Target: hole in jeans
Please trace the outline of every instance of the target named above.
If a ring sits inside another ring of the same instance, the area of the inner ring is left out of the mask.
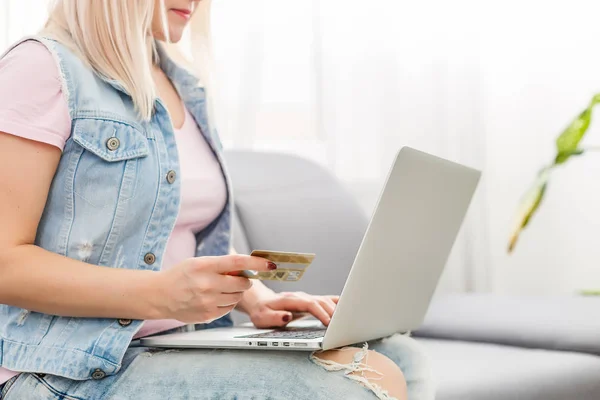
[[[365,343],[363,347],[355,354],[351,363],[345,364],[330,360],[322,360],[315,355],[319,352],[311,353],[310,358],[312,362],[328,371],[344,371],[344,376],[349,379],[357,382],[373,392],[379,400],[396,400],[387,391],[372,381],[382,379],[383,374],[369,366],[367,363],[368,349],[368,343]],[[367,378],[364,376],[365,372],[372,372],[380,378]],[[337,351],[356,351],[356,347],[345,347]]]

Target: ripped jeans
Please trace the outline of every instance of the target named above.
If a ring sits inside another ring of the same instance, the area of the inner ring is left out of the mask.
[[[131,347],[124,357],[122,368],[118,374],[99,380],[76,381],[56,376],[32,374],[22,374],[11,384],[2,400],[121,400],[142,399],[146,400],[191,399],[237,400],[256,399],[285,400],[296,399],[325,400],[382,399],[385,394],[358,382],[350,376],[348,370],[358,368],[359,358],[353,366],[329,365],[317,365],[312,354],[304,352],[237,350],[205,350],[201,349],[169,350]],[[417,342],[408,336],[396,335],[386,339],[369,342],[368,347],[385,355],[397,364],[403,372],[407,383],[409,400],[434,400],[429,362]]]

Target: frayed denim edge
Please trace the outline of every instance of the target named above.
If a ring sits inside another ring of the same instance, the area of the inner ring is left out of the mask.
[[[363,376],[365,372],[373,372],[383,378],[383,374],[372,368],[365,363],[368,353],[368,343],[365,343],[361,350],[357,352],[354,356],[353,362],[349,364],[343,364],[328,360],[322,360],[315,355],[319,352],[313,352],[309,357],[312,362],[328,371],[344,371],[344,376],[349,379],[358,382],[365,387],[370,390],[381,400],[398,400],[395,398],[390,396],[388,392],[372,381],[373,379],[377,380],[382,378],[372,378],[370,380]],[[356,347],[345,347],[337,351],[356,350]],[[353,373],[360,373],[360,375],[353,375]]]

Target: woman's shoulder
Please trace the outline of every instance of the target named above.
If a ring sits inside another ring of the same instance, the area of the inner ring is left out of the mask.
[[[19,44],[3,56],[0,60],[0,131],[10,133],[14,135],[51,144],[62,149],[70,133],[71,122],[66,99],[63,95],[59,69],[50,50],[43,44],[37,41],[29,40]]]
[[[59,77],[58,68],[50,51],[45,45],[38,41],[34,40],[27,40],[17,45],[6,53],[4,57],[0,59],[0,73],[4,74],[9,73],[16,73],[21,74],[28,73],[32,73],[29,79],[37,80],[45,78],[52,77],[59,82]]]
[[[50,91],[53,95],[62,90],[60,78],[59,69],[50,50],[43,43],[33,40],[27,40],[17,45],[6,53],[0,60],[0,88],[5,93],[16,94],[9,89],[14,89],[20,92],[27,92],[29,95],[32,90],[35,94],[43,94]]]

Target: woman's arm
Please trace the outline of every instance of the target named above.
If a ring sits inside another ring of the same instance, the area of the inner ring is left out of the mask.
[[[228,275],[233,271],[247,270],[267,271],[274,269],[275,265],[262,258],[238,255],[219,257],[190,258],[165,271],[154,272],[94,266],[49,252],[34,245],[38,225],[46,203],[50,186],[60,158],[60,151],[52,146],[0,132],[0,220],[2,224],[0,231],[0,303],[54,315],[77,317],[96,317],[138,319],[176,319],[186,323],[212,321],[228,313],[234,308],[251,285],[247,278]]]
[[[151,301],[156,297],[155,273],[94,266],[52,253],[33,245],[37,229],[61,154],[60,150],[54,146],[25,139],[0,132],[0,219],[1,223],[0,236],[0,303],[15,306],[29,310],[64,316],[100,317],[140,319],[153,319],[159,316],[158,306]]]

